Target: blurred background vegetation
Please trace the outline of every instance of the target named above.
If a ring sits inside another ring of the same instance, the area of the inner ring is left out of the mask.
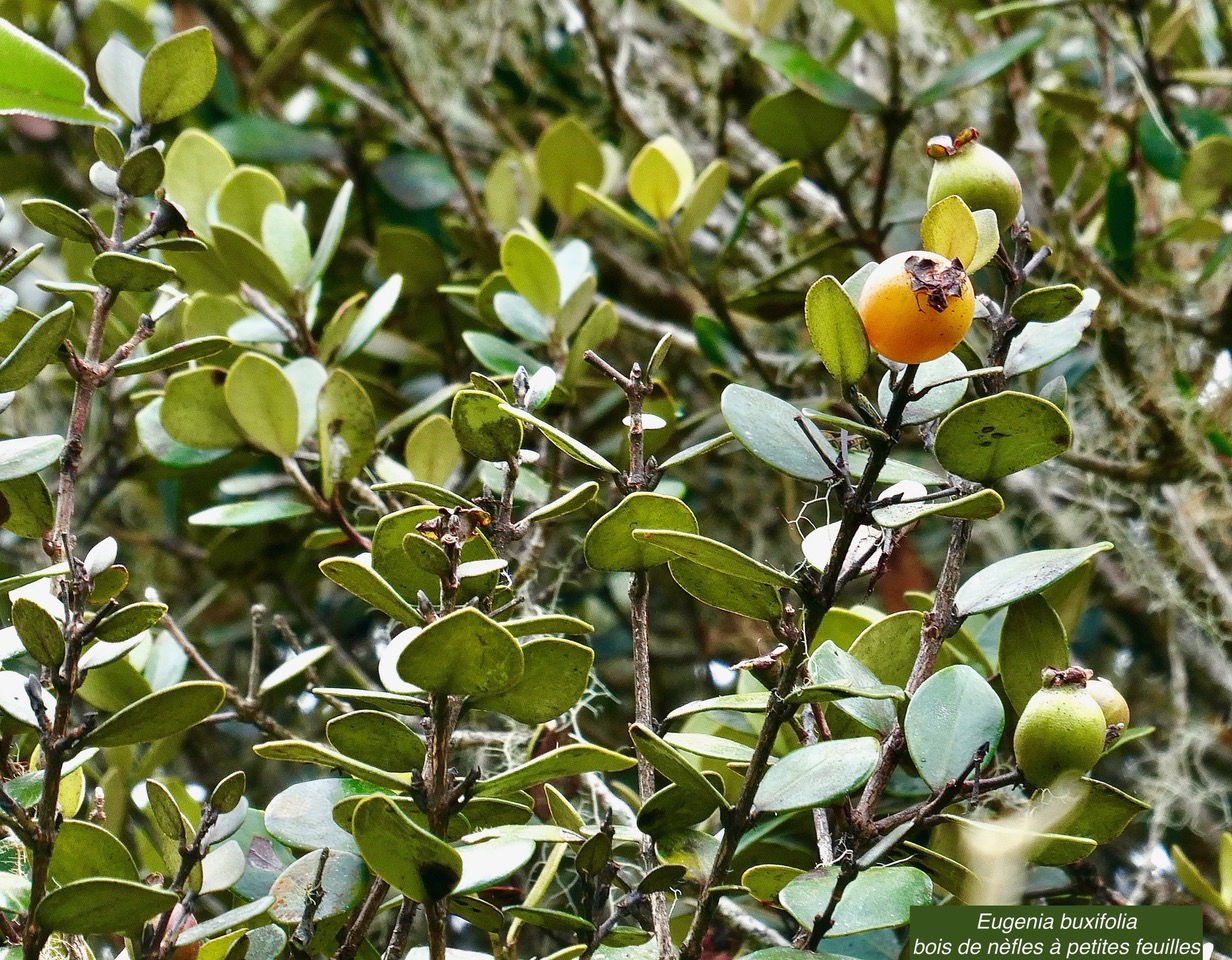
[[[972,126],[1020,172],[1032,234],[1054,250],[1040,277],[1094,287],[1102,299],[1082,348],[1038,375],[1066,378],[1076,439],[1064,460],[1008,480],[1006,513],[979,528],[972,564],[1030,549],[1113,540],[1118,551],[1100,556],[1073,645],[1083,664],[1112,679],[1156,734],[1115,753],[1115,776],[1155,808],[1100,855],[1103,880],[1136,903],[1182,900],[1166,849],[1178,843],[1208,876],[1215,873],[1219,829],[1232,822],[1232,235],[1232,16],[1222,0],[949,2],[942,0],[372,0],[365,2],[2,0],[0,13],[91,71],[98,51],[117,32],[142,51],[168,32],[209,25],[220,56],[214,93],[191,117],[237,160],[273,170],[291,198],[304,200],[315,236],[342,179],[356,181],[350,228],[321,298],[326,315],[359,286],[398,271],[407,279],[398,309],[360,365],[381,417],[425,430],[406,452],[416,474],[476,489],[482,482],[429,418],[441,404],[416,405],[476,366],[463,332],[502,333],[490,311],[440,285],[478,285],[495,267],[493,238],[536,209],[542,230],[586,239],[622,327],[604,354],[620,367],[646,358],[664,331],[676,338],[656,408],[681,440],[718,433],[717,394],[728,381],[767,378],[799,404],[830,404],[802,322],[804,291],[823,272],[845,277],[863,263],[914,245],[930,166],[925,141]],[[115,397],[112,442],[84,469],[78,535],[116,535],[136,584],[151,584],[233,677],[246,671],[253,602],[284,615],[297,635],[332,635],[369,670],[382,638],[362,604],[326,587],[304,527],[274,525],[225,534],[184,524],[189,514],[241,492],[245,453],[191,472],[156,464],[136,438],[137,397]],[[529,201],[551,190],[552,173],[533,161],[542,133],[563,116],[578,118],[620,170],[646,141],[667,132],[685,144],[699,170],[715,156],[731,161],[732,185],[688,263],[655,251],[590,209],[564,221]],[[596,623],[599,687],[578,722],[598,742],[621,742],[633,699],[624,588],[584,569],[579,524],[541,543],[530,596]],[[788,568],[799,562],[799,504],[819,494],[733,451],[701,460],[687,479],[689,502],[709,535]],[[671,705],[711,692],[732,663],[768,650],[769,638],[738,617],[717,615],[656,574],[652,615],[656,697]],[[73,207],[93,204],[89,131],[11,116],[1,126],[0,190],[12,206],[25,196],[51,196]],[[940,527],[905,543],[866,603],[888,612],[905,608],[904,592],[930,589],[944,544]],[[255,803],[295,771],[252,762],[247,727],[226,728],[236,747],[182,755],[179,776],[207,785],[245,763]],[[602,449],[619,449],[619,393],[597,380],[585,382],[570,430]],[[65,382],[48,381],[24,391],[2,428],[15,435],[57,432],[69,399]],[[35,281],[82,280],[83,257],[68,244],[21,277],[21,301],[35,311],[48,298]],[[742,212],[741,195],[784,159],[799,159],[805,176],[788,191]],[[6,531],[0,563],[16,572],[41,546]],[[24,247],[48,237],[11,215],[0,224],[0,244]],[[314,734],[309,694],[278,709],[284,721],[302,709]],[[749,225],[728,252],[719,247],[739,216]],[[269,665],[287,654],[286,638],[271,633]],[[825,520],[814,504],[802,524]],[[392,440],[400,460],[405,429]]]

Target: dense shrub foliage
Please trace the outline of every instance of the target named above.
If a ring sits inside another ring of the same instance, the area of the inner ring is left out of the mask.
[[[911,907],[939,903],[1199,902],[1220,945],[1232,922],[1228,771],[1229,486],[1232,299],[1229,287],[1232,29],[1219,3],[1066,7],[1027,0],[982,9],[901,1],[451,4],[105,3],[0,5],[0,112],[8,115],[0,302],[0,502],[7,623],[1,634],[0,949],[24,955],[231,960],[299,956],[636,958],[898,956]]]

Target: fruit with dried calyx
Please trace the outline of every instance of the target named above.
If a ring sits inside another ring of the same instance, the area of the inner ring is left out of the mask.
[[[1043,686],[1029,700],[1022,712],[1014,736],[1014,749],[1017,763],[1027,782],[1037,787],[1048,788],[1064,779],[1084,776],[1095,764],[1104,750],[1107,724],[1099,703],[1085,689],[1091,673],[1081,668],[1058,670],[1050,668],[1043,671]]]
[[[971,324],[974,307],[973,288],[959,261],[951,261],[929,251],[911,251],[888,258],[869,274],[861,293],[858,309],[870,345],[881,356],[900,363],[917,364],[934,360],[949,352],[964,338]]]
[[[1129,725],[1130,713],[1127,702],[1124,697],[1111,682],[1104,678],[1100,677],[1088,681],[1085,690],[1098,703],[1102,710],[1108,727],[1119,726],[1123,729]]]
[[[972,127],[952,138],[944,135],[932,138],[927,145],[927,154],[935,159],[927,195],[929,207],[948,196],[959,196],[971,210],[990,209],[996,214],[999,232],[1004,232],[1014,221],[1022,204],[1022,187],[1015,172],[1008,162],[993,150],[977,142],[978,132]]]

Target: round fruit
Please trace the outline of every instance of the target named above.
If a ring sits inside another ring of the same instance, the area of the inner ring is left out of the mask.
[[[892,257],[879,264],[869,275],[861,293],[858,310],[871,346],[881,356],[900,363],[917,364],[937,359],[952,350],[964,337],[971,324],[974,305],[973,287],[958,261],[949,261],[937,254],[925,251],[910,251]]]
[[[1014,735],[1014,748],[1018,766],[1029,783],[1042,788],[1049,787],[1065,778],[1082,776],[1094,766],[1104,749],[1106,725],[1103,712],[1096,700],[1077,684],[1064,683],[1059,686],[1046,686],[1031,697],[1023,711]]]
[[[945,136],[933,138],[929,143],[927,151],[935,160],[927,195],[929,207],[950,195],[960,197],[971,210],[990,209],[996,214],[999,232],[1004,232],[1014,221],[1022,204],[1022,189],[1018,177],[1008,162],[993,150],[976,142],[977,131],[970,129],[952,139]]]
[[[1130,712],[1126,700],[1111,682],[1101,677],[1088,681],[1085,690],[1099,705],[1104,715],[1107,726],[1119,725],[1127,728],[1130,718]]]

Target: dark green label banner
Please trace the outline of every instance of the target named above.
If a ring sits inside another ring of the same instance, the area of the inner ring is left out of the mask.
[[[1163,906],[1129,907],[1108,906],[1008,907],[943,906],[911,908],[909,956],[914,960],[928,958],[1035,958],[1069,960],[1098,960],[1102,958],[1148,958],[1152,960],[1201,960],[1203,947],[1201,908],[1194,906]]]

